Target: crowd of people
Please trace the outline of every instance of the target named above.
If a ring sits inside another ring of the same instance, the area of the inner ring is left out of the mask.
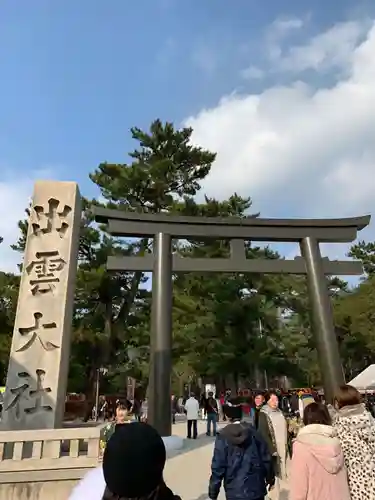
[[[228,395],[221,407],[228,424],[218,431],[217,426],[221,403],[210,392],[204,402],[204,408],[207,418],[207,434],[215,436],[210,478],[208,482],[208,498],[216,500],[223,486],[227,500],[243,500],[280,499],[281,483],[288,478],[290,500],[375,500],[375,422],[358,391],[348,384],[339,388],[331,407],[317,398],[306,398],[304,407],[299,405],[298,415],[299,425],[293,431],[293,439],[290,441],[290,415],[281,404],[280,394],[274,391],[256,395],[250,418],[244,419],[242,405]],[[73,491],[71,500],[88,498],[102,500],[118,500],[136,498],[140,500],[175,500],[180,498],[168,488],[163,479],[163,470],[166,458],[165,444],[156,431],[146,423],[136,422],[127,426],[127,409],[120,406],[105,448],[102,466],[90,472]],[[197,438],[197,427],[198,413],[202,404],[192,394],[183,405],[186,412],[188,438]]]
[[[346,385],[340,387],[336,394],[333,406],[330,413],[326,404],[311,398],[303,408],[303,414],[297,416],[301,421],[290,447],[288,417],[280,407],[280,397],[275,391],[269,391],[263,404],[258,400],[256,419],[251,424],[241,421],[240,409],[235,406],[224,406],[225,411],[231,415],[232,423],[219,433],[215,443],[209,491],[210,500],[216,500],[223,481],[227,499],[244,498],[255,500],[264,499],[267,494],[274,499],[280,499],[281,482],[289,476],[289,500],[375,500],[375,421],[363,402],[360,393],[353,387]],[[235,411],[239,412],[233,417]]]

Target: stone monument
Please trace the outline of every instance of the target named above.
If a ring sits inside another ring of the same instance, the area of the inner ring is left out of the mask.
[[[73,182],[38,181],[35,185],[29,220],[25,252],[8,370],[1,425],[2,430],[52,429],[62,427],[70,356],[71,330],[81,215],[81,201],[78,186]]]

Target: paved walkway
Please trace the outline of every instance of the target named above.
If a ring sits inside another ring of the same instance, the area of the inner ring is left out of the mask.
[[[167,461],[166,467],[164,473],[166,484],[170,486],[172,490],[184,500],[208,500],[208,482],[210,475],[210,470],[213,448],[214,438],[205,436],[205,422],[198,422],[198,436],[197,440],[185,440],[185,448],[179,451]],[[180,422],[173,426],[173,434],[186,438],[186,422]],[[221,491],[219,498],[225,500],[225,496]]]
[[[197,440],[186,440],[184,449],[177,452],[168,459],[165,470],[164,475],[166,483],[177,494],[181,496],[182,500],[207,500],[208,483],[210,475],[210,468],[213,450],[214,438],[205,436],[205,422],[199,422],[198,431],[199,435]],[[178,435],[182,437],[186,437],[186,422],[181,422],[173,425],[173,434]],[[284,487],[278,500],[288,500],[288,494],[284,484]],[[218,499],[224,500],[225,496],[222,490]]]

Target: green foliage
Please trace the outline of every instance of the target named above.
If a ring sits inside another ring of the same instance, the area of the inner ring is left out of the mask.
[[[163,124],[159,119],[151,124],[149,133],[136,128],[131,129],[132,137],[139,143],[139,147],[129,154],[131,160],[130,164],[114,164],[102,163],[89,177],[98,186],[109,207],[125,210],[142,211],[155,213],[181,211],[181,204],[178,199],[194,196],[200,188],[199,183],[209,172],[216,155],[190,144],[192,129],[186,128],[177,131],[171,123]],[[124,360],[124,346],[129,345],[130,341],[145,347],[149,344],[149,316],[145,317],[144,310],[149,311],[149,304],[140,305],[140,300],[149,294],[139,287],[146,279],[141,272],[134,273],[119,273],[109,276],[106,272],[100,281],[101,287],[98,294],[96,312],[104,308],[105,321],[103,327],[108,344],[102,363],[111,366],[110,372],[115,378],[119,376],[118,362],[120,357],[126,365],[126,354]],[[150,242],[146,238],[137,243],[121,242],[114,242],[106,236],[107,248],[99,250],[105,261],[110,253],[135,254],[140,255],[149,250]],[[144,374],[147,357],[129,367],[130,371]],[[116,358],[116,366],[110,361]],[[88,270],[93,267],[88,262]],[[90,292],[91,297],[96,296]]]
[[[25,212],[27,218],[18,222],[18,227],[20,231],[20,235],[19,238],[16,243],[11,245],[11,248],[16,251],[23,253],[25,249],[28,226],[28,218],[30,215],[30,210],[26,208]]]
[[[0,272],[0,385],[5,384],[6,374],[8,363],[8,357],[12,339],[13,327],[15,318],[19,284],[19,277],[11,273]]]
[[[290,305],[290,292],[294,290],[299,281],[291,277],[249,274],[208,274],[190,273],[176,276],[174,282],[174,342],[177,358],[188,359],[191,367],[202,376],[212,378],[219,382],[222,375],[231,374],[236,382],[240,377],[254,383],[254,368],[267,369],[270,376],[296,371],[280,355],[282,347],[279,340],[282,326],[280,314],[282,309]],[[250,198],[244,199],[235,194],[229,200],[220,202],[207,196],[204,204],[197,205],[189,199],[190,214],[200,216],[220,216],[257,217],[258,214],[248,215],[252,204]],[[201,241],[191,241],[187,244],[180,244],[177,250],[182,256],[212,258],[229,257],[230,248],[227,242],[207,239]],[[246,244],[247,259],[259,258],[274,259],[280,257],[268,248],[263,249]]]
[[[350,249],[348,256],[358,260],[362,261],[365,273],[369,276],[373,276],[375,273],[375,242],[369,242],[361,241],[357,244],[353,245]]]
[[[375,361],[375,277],[371,276],[370,278],[362,283],[355,289],[349,293],[338,298],[335,305],[335,319],[337,327],[337,335],[344,360],[344,367],[348,378],[352,378],[363,369]]]
[[[199,181],[203,180],[208,174],[216,155],[191,144],[190,140],[192,132],[192,128],[175,129],[172,123],[163,124],[159,119],[151,124],[149,132],[145,132],[138,128],[131,128],[132,138],[138,142],[140,147],[129,154],[132,161],[128,164],[114,164],[102,163],[90,176],[91,180],[98,185],[103,196],[110,204],[126,210],[151,212],[170,211],[178,198],[196,195],[200,187]]]

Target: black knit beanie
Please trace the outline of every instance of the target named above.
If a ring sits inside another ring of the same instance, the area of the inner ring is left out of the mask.
[[[103,472],[106,484],[111,493],[120,497],[131,498],[147,496],[161,483],[166,459],[166,452],[164,442],[156,430],[148,424],[135,422],[116,426],[116,430],[108,442],[103,456]]]

